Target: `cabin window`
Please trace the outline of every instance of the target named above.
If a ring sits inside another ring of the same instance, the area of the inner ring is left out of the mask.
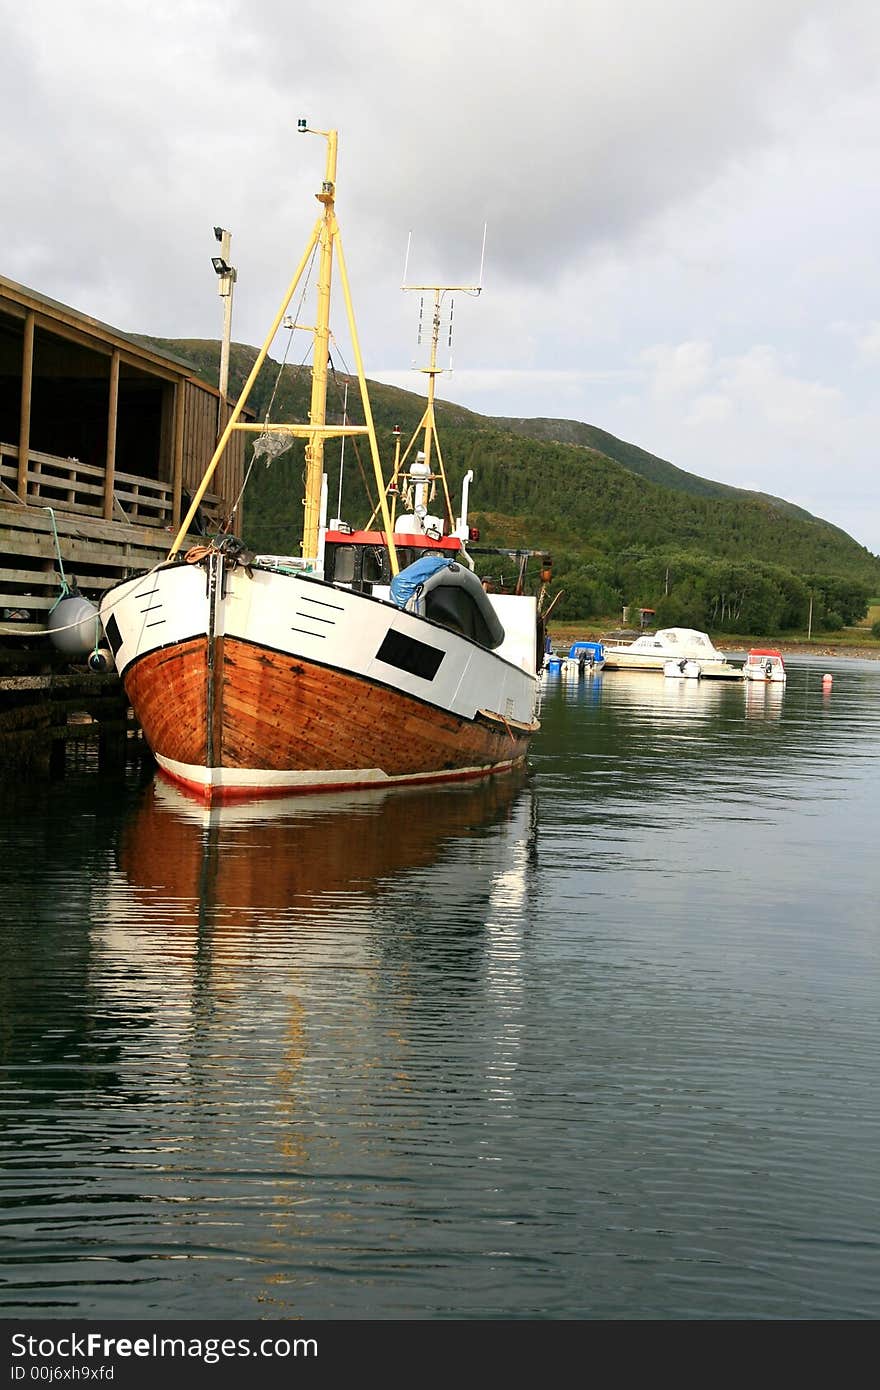
[[[351,585],[353,589],[369,593],[373,584],[390,582],[390,566],[385,548],[375,545],[353,544],[334,544],[327,547],[325,558],[325,576],[332,582]]]
[[[385,582],[386,572],[386,563],[387,551],[377,546],[373,546],[363,549],[362,580],[366,583],[380,583]]]
[[[332,570],[329,577],[338,582],[345,583],[352,583],[355,576],[355,547],[341,545],[332,547]]]

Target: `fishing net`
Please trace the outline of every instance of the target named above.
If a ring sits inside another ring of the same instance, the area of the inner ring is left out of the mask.
[[[278,457],[291,447],[292,436],[282,432],[274,432],[270,429],[266,429],[257,436],[252,446],[254,460],[264,456],[267,468]]]

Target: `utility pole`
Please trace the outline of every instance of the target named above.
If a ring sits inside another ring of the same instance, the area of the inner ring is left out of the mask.
[[[212,263],[218,278],[218,293],[224,301],[224,319],[220,361],[219,384],[220,399],[218,403],[217,434],[219,436],[225,423],[225,413],[227,405],[230,341],[232,317],[233,287],[238,274],[231,264],[231,232],[215,225],[214,230],[215,239],[220,243],[220,255],[212,257]]]

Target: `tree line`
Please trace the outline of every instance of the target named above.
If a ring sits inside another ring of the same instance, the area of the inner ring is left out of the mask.
[[[686,626],[708,631],[765,635],[789,631],[836,631],[866,617],[872,588],[860,580],[815,572],[799,575],[784,567],[755,561],[746,562],[720,559],[693,551],[628,548],[613,557],[585,560],[575,552],[561,552],[554,555],[554,582],[564,592],[554,611],[558,619],[585,620],[619,614],[626,605],[655,609],[655,626]]]

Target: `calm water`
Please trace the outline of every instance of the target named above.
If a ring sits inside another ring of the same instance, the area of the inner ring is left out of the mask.
[[[880,876],[876,852],[880,785],[880,664],[792,659],[786,690],[612,673],[591,681],[549,682],[528,777],[450,791],[318,797],[205,814],[160,782],[113,784],[80,772],[47,789],[6,789],[1,800],[3,1269],[0,1315],[9,1318],[876,1318],[880,1313]]]

